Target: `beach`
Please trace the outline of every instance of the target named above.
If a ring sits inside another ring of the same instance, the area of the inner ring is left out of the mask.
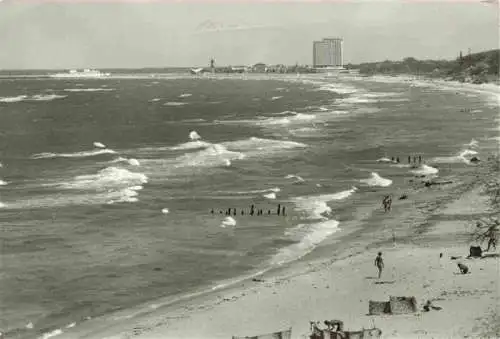
[[[244,79],[107,80],[103,83],[63,84],[51,81],[49,95],[13,93],[2,101],[12,125],[23,107],[38,118],[42,109],[47,119],[60,119],[60,132],[44,131],[39,144],[23,144],[23,134],[3,134],[20,149],[1,152],[3,189],[2,209],[14,221],[20,210],[33,209],[21,220],[4,226],[10,232],[4,250],[4,268],[14,277],[21,262],[29,266],[14,279],[4,275],[6,286],[23,285],[22,294],[2,295],[12,308],[7,326],[11,338],[222,338],[257,335],[292,328],[293,339],[308,335],[310,320],[342,319],[349,330],[378,326],[386,338],[431,338],[493,335],[498,323],[493,314],[498,301],[495,280],[498,270],[498,258],[466,260],[476,218],[498,215],[484,194],[484,184],[491,183],[498,170],[490,156],[498,156],[498,121],[494,114],[499,93],[482,87],[437,85],[420,81],[410,86],[402,79],[332,79],[312,76]],[[415,296],[419,309],[416,314],[368,316],[368,300],[386,301],[391,296]],[[287,206],[287,216],[248,216],[246,208],[253,202],[265,209]],[[64,117],[67,107],[72,107],[76,123],[70,147],[59,143],[63,136],[68,138]],[[381,281],[376,278],[375,255],[381,250],[386,264]],[[107,113],[93,116],[101,123],[86,125],[87,113],[104,107],[115,107]],[[452,256],[461,256],[473,273],[461,277]],[[421,313],[422,304],[431,298],[443,310]],[[390,193],[393,197],[392,211],[384,212],[380,199]],[[238,215],[224,215],[226,207],[237,208]],[[221,90],[217,98],[211,91],[214,84]],[[112,122],[115,130],[98,129]],[[173,91],[167,99],[159,94],[166,90]],[[90,100],[91,108],[81,107],[83,100]],[[474,155],[481,159],[479,163],[470,162]],[[25,198],[26,189],[35,197]],[[459,317],[461,326],[451,325]],[[45,219],[44,229],[36,226]]]
[[[226,288],[162,307],[150,304],[132,312],[125,312],[84,324],[77,330],[59,336],[65,338],[228,338],[232,336],[253,336],[292,328],[292,338],[302,338],[310,334],[309,321],[342,320],[347,330],[376,327],[382,329],[382,338],[494,338],[500,336],[500,322],[498,311],[500,291],[498,287],[499,259],[493,254],[481,259],[466,259],[470,245],[478,245],[471,238],[477,220],[499,216],[498,205],[494,205],[492,193],[485,192],[487,184],[497,185],[498,157],[483,162],[470,172],[449,175],[454,178],[452,184],[424,187],[421,179],[410,179],[405,191],[409,198],[402,200],[394,199],[392,210],[385,214],[379,205],[368,206],[357,211],[357,230],[342,240],[348,244],[345,248],[335,240],[324,240],[307,259],[297,261],[279,269],[243,281]],[[390,296],[415,296],[418,307],[417,313],[398,315],[368,315],[368,300],[387,301]],[[378,251],[383,253],[385,268],[380,281],[373,263]],[[443,309],[423,312],[422,307],[428,299]],[[458,275],[458,261],[470,266],[471,274]]]

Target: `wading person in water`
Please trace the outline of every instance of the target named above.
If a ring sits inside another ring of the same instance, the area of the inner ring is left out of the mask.
[[[378,254],[376,258],[374,263],[375,265],[378,269],[378,277],[380,280],[382,272],[382,271],[384,267],[384,264],[382,256],[382,252],[378,252]]]

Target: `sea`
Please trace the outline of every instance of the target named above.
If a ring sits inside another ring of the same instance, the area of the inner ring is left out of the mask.
[[[347,233],[346,223],[361,205],[379,205],[384,195],[400,192],[411,177],[447,177],[454,171],[473,171],[472,156],[481,158],[498,149],[498,98],[483,92],[446,89],[428,82],[348,76],[308,75],[251,75],[194,77],[189,75],[136,76],[132,73],[103,79],[56,79],[44,77],[5,77],[0,79],[0,319],[0,329],[11,338],[48,338],[85,321],[165,297],[173,297],[221,287],[242,277],[249,277],[305,259],[324,241]]]

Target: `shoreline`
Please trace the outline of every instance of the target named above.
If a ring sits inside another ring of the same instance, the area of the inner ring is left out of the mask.
[[[404,296],[407,288],[398,283],[409,283],[415,269],[408,261],[407,257],[425,258],[436,257],[443,248],[447,248],[444,259],[440,260],[441,280],[453,280],[454,265],[450,264],[443,268],[450,255],[460,254],[464,256],[469,253],[462,238],[457,245],[441,239],[443,235],[456,233],[453,228],[457,221],[439,221],[428,224],[428,219],[423,219],[413,232],[396,237],[396,244],[380,235],[378,241],[367,245],[365,249],[354,253],[346,253],[340,258],[325,258],[310,262],[300,261],[282,269],[279,275],[263,274],[262,281],[254,282],[248,280],[226,289],[190,299],[181,305],[173,304],[161,309],[154,309],[137,317],[131,316],[110,322],[104,321],[96,328],[96,320],[88,322],[89,328],[84,332],[84,324],[75,328],[75,332],[62,333],[58,338],[102,338],[111,339],[135,337],[146,338],[226,338],[232,335],[254,335],[276,331],[292,327],[292,338],[307,334],[308,320],[324,320],[332,318],[340,318],[346,322],[346,327],[351,330],[370,327],[371,317],[366,317],[367,300],[362,298],[352,306],[346,300],[352,293],[372,296],[367,285],[372,283],[372,278],[364,276],[376,273],[371,264],[375,251],[382,250],[386,258],[386,266],[392,266],[387,274],[391,277],[390,281],[379,289],[380,301],[386,298],[392,285]],[[396,206],[393,215],[400,209],[407,210],[402,216],[389,218],[393,224],[403,223],[403,228],[408,228],[407,223],[414,227],[413,222],[424,211],[432,217],[448,214],[453,216],[465,206],[469,207],[468,215],[491,214],[484,199],[475,206],[470,207],[470,202],[477,201],[485,184],[485,178],[473,176],[447,194],[437,194],[448,196],[445,201],[434,201],[410,212],[406,206]],[[401,316],[399,320],[394,317],[375,317],[377,326],[383,330],[384,337],[411,337],[412,333],[403,330],[411,324],[413,331],[418,331],[418,316]],[[420,278],[428,281],[421,286],[430,285],[423,289],[415,283],[412,288],[421,293],[414,293],[421,306],[423,299],[440,298],[439,287],[445,287],[444,281],[431,291],[426,288],[433,285],[426,270]],[[427,330],[427,334],[419,331],[418,338],[425,338],[443,334]],[[332,305],[341,304],[340,312],[332,312],[339,307],[323,304],[323,298],[335,300]],[[268,312],[276,308],[289,312],[289,320],[281,313]],[[393,325],[392,321],[405,323],[397,326],[388,336],[387,329]],[[472,267],[473,272],[480,270],[491,273],[491,265],[477,269]],[[340,296],[329,296],[333,284]],[[387,233],[387,226],[378,227],[381,235]],[[445,309],[443,313],[450,310],[445,301],[439,301]],[[310,303],[299,311],[298,306],[305,301]],[[475,321],[470,317],[464,317],[463,322]],[[347,306],[349,315],[348,319],[343,315]],[[275,320],[269,322],[260,312]],[[431,271],[439,270],[435,265],[430,267]],[[440,330],[439,324],[434,326],[434,331]],[[490,262],[495,259],[488,259],[483,262]],[[343,272],[339,277],[335,272]],[[238,320],[240,316],[247,321]],[[304,313],[310,313],[308,319]]]
[[[170,302],[165,306],[158,306],[159,302],[150,302],[137,308],[142,309],[130,315],[131,310],[129,309],[77,324],[76,328],[56,336],[60,338],[71,338],[75,337],[88,338],[103,338],[106,333],[113,336],[107,338],[120,338],[129,336],[117,336],[111,335],[122,332],[133,333],[133,336],[143,335],[147,338],[172,337],[164,333],[155,337],[152,328],[162,329],[166,324],[164,319],[172,320],[171,313],[176,317],[181,317],[180,322],[188,316],[184,314],[180,316],[174,315],[180,311],[194,312],[196,317],[198,311],[202,312],[208,308],[215,307],[233,302],[238,302],[251,293],[258,294],[264,289],[274,288],[278,286],[286,285],[288,281],[295,279],[301,279],[309,274],[314,274],[332,265],[341,265],[347,260],[363,257],[364,249],[386,244],[388,238],[394,230],[397,235],[397,243],[402,242],[405,246],[412,242],[411,235],[404,234],[409,230],[403,217],[421,219],[420,210],[418,213],[408,212],[412,199],[394,207],[393,215],[401,211],[405,215],[397,218],[391,218],[389,225],[381,225],[388,220],[380,220],[380,214],[361,219],[359,232],[356,230],[345,236],[355,240],[358,235],[370,232],[378,236],[378,243],[370,239],[369,244],[359,244],[353,252],[338,249],[345,254],[339,258],[331,259],[324,259],[324,253],[330,251],[332,243],[328,240],[321,244],[311,253],[296,261],[277,269],[272,269],[262,275],[252,275],[228,286],[194,293]],[[136,328],[128,329],[132,325],[126,324],[129,320],[141,323],[148,323],[152,326],[145,326],[148,330]],[[419,200],[431,199],[434,195],[440,198],[440,194],[429,194],[423,193],[426,197]],[[372,230],[361,226],[370,223],[378,224]],[[235,333],[233,334],[250,335],[267,332],[260,329],[257,333]],[[255,282],[250,279],[254,277],[261,277],[265,282]],[[423,194],[413,190],[409,192],[412,197]],[[403,220],[404,227],[397,226]],[[106,328],[104,332],[99,331],[98,328]],[[447,191],[444,195],[454,195]],[[121,316],[122,320],[112,320]],[[270,330],[280,330],[279,326]],[[108,320],[117,324],[109,324]],[[465,184],[456,189],[464,188]],[[235,298],[234,294],[241,295]],[[234,296],[225,297],[229,294]],[[307,325],[307,320],[303,323]]]

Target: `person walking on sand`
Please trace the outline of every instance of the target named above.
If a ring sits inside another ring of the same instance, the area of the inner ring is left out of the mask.
[[[382,256],[382,252],[378,252],[378,254],[376,258],[375,259],[374,263],[375,265],[378,269],[378,277],[380,280],[382,272],[382,271],[384,267],[384,264]]]
[[[496,223],[497,225],[493,225],[489,227],[486,233],[486,237],[488,237],[488,243],[487,247],[486,252],[489,252],[491,245],[496,251],[497,236],[498,230],[497,230],[498,221],[496,221]]]

